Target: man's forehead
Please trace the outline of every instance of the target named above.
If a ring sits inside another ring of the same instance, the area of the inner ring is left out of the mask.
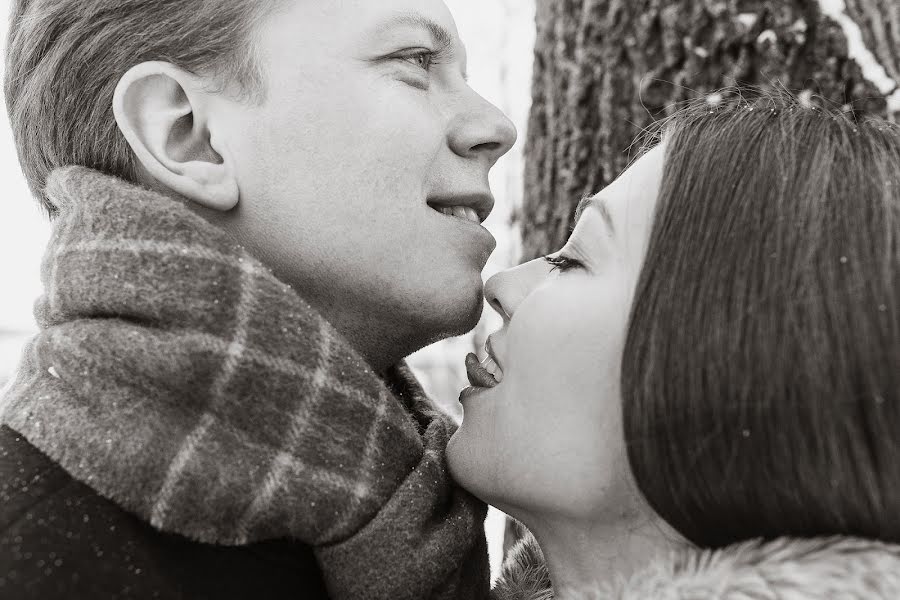
[[[467,60],[466,48],[460,39],[453,16],[442,0],[303,0],[284,4],[284,12],[271,14],[261,33],[261,39],[282,40],[284,45],[291,45],[300,50],[326,51],[337,57],[342,50],[349,56],[359,53],[369,58],[382,53],[386,54],[414,48],[426,47],[431,50],[445,53],[448,60],[461,66],[465,76]]]
[[[274,10],[269,14],[276,19],[289,13],[294,13],[303,22],[313,27],[318,27],[327,22],[339,26],[342,31],[366,32],[377,34],[403,28],[416,28],[431,32],[438,36],[456,37],[456,25],[452,15],[442,0],[301,0],[303,1],[285,2],[279,5],[280,10]]]

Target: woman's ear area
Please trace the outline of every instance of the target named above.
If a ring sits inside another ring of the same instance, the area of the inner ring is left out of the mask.
[[[207,208],[224,212],[232,209],[239,203],[240,193],[233,163],[225,146],[211,129],[208,96],[197,77],[169,63],[152,61],[138,64],[127,71],[118,82],[113,99],[113,111],[118,126],[141,166],[162,185]]]

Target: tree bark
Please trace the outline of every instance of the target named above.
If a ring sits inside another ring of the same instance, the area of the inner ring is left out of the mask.
[[[843,28],[820,10],[820,2],[809,0],[538,0],[533,100],[526,145],[525,191],[522,208],[516,216],[522,232],[525,260],[560,248],[570,232],[573,210],[580,199],[605,187],[625,168],[637,150],[631,146],[641,131],[654,121],[672,113],[676,104],[728,86],[783,87],[793,91],[812,93],[814,102],[888,117],[886,97],[848,54],[848,41]],[[894,82],[900,81],[900,5],[896,0],[847,0],[846,14],[860,27],[864,43]]]

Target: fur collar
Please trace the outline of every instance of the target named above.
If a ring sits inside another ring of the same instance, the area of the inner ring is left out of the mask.
[[[784,538],[770,542],[750,541],[716,551],[684,550],[667,559],[654,562],[627,580],[611,583],[591,597],[598,600],[895,600],[900,597],[900,546],[852,538],[791,539]],[[515,547],[504,564],[503,573],[493,592],[493,600],[551,600],[553,596],[549,577],[541,552],[533,538],[528,538]]]

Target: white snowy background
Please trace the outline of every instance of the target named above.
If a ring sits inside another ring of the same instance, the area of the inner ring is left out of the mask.
[[[514,263],[519,253],[517,236],[510,223],[513,208],[522,200],[522,145],[530,102],[531,69],[534,40],[534,0],[445,0],[457,19],[461,36],[468,49],[470,81],[473,87],[512,117],[520,132],[520,144],[496,166],[492,174],[492,186],[497,202],[496,209],[486,225],[498,238],[498,247],[485,273],[486,277]],[[43,250],[49,235],[49,226],[31,197],[18,166],[4,104],[0,127],[0,386],[14,371],[23,344],[37,330],[32,314],[32,305],[41,292],[39,269]],[[463,361],[466,354],[481,347],[487,334],[499,326],[499,322],[487,315],[476,331],[465,337],[443,342],[421,352],[410,359],[430,394],[456,415],[460,416],[457,398],[466,381]],[[499,565],[502,543],[503,516],[492,511],[488,519],[489,545],[494,573]],[[0,0],[0,38],[5,45],[10,0]],[[0,78],[4,71],[0,61]]]

